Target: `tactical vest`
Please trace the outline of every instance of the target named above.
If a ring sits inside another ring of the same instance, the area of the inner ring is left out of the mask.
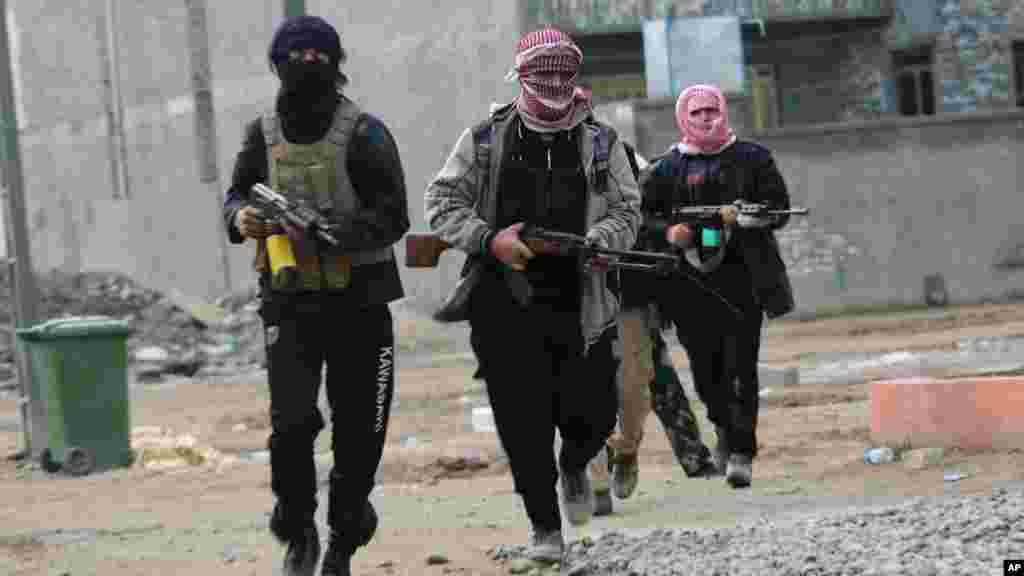
[[[318,210],[334,223],[342,222],[363,207],[354,189],[347,170],[348,145],[361,114],[359,107],[349,99],[342,97],[329,130],[322,140],[309,144],[298,144],[287,141],[284,137],[279,117],[273,111],[261,117],[261,125],[268,152],[268,185],[283,195]],[[300,277],[297,291],[339,290],[349,286],[354,267],[395,259],[392,246],[380,249],[355,252],[339,247],[323,246],[312,240],[291,243]],[[256,270],[261,273],[269,270],[265,240],[257,242]]]

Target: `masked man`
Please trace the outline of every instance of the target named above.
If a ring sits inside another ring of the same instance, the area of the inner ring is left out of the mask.
[[[533,530],[528,554],[536,560],[560,561],[564,548],[556,483],[561,483],[562,503],[571,525],[584,524],[593,514],[593,497],[586,465],[601,450],[616,421],[615,362],[612,350],[617,302],[608,289],[607,272],[584,265],[576,255],[550,243],[528,247],[518,233],[526,223],[580,235],[603,247],[626,249],[634,244],[639,216],[639,194],[623,148],[612,128],[592,120],[588,95],[575,84],[583,56],[574,42],[561,31],[546,29],[527,34],[517,45],[511,78],[519,81],[522,90],[513,103],[495,110],[486,121],[463,133],[446,163],[425,192],[425,221],[440,238],[469,255],[460,289],[469,289],[467,314],[501,442],[509,459],[516,491],[521,495]],[[557,460],[553,448],[556,428],[562,440]]]
[[[652,168],[644,183],[645,237],[657,249],[696,250],[697,265],[684,258],[685,271],[718,293],[716,297],[677,275],[654,284],[655,298],[662,313],[672,321],[687,352],[696,389],[707,410],[708,419],[715,425],[718,443],[712,457],[716,467],[734,489],[751,485],[752,462],[757,452],[756,426],[759,406],[757,365],[763,317],[774,318],[790,312],[794,306],[792,288],[773,232],[788,223],[788,215],[757,217],[738,214],[734,201],[765,204],[772,209],[789,209],[788,190],[769,150],[756,144],[737,139],[729,125],[725,96],[714,86],[698,85],[686,89],[677,100],[676,114],[682,140]],[[674,207],[720,205],[719,218],[703,223],[683,223],[672,220]]]
[[[404,296],[392,247],[409,228],[404,176],[396,145],[385,125],[341,94],[347,79],[339,70],[346,57],[336,30],[320,18],[305,15],[285,21],[275,33],[269,49],[270,64],[281,81],[274,109],[248,125],[223,210],[231,242],[254,241],[261,289],[261,315],[265,328],[270,396],[271,489],[277,498],[269,529],[285,547],[284,574],[313,575],[321,550],[313,515],[317,507],[317,481],[312,446],[325,423],[317,406],[322,370],[326,364],[326,395],[330,406],[334,467],[330,473],[327,515],[330,537],[322,568],[323,576],[350,575],[350,559],[358,547],[368,544],[377,526],[377,515],[368,499],[382,454],[394,385],[394,332],[388,303]],[[251,203],[250,187],[262,182],[289,198],[315,208],[329,219],[339,246],[331,246],[292,229],[283,230]],[[296,275],[289,281],[280,277],[267,247],[287,240],[294,257]]]

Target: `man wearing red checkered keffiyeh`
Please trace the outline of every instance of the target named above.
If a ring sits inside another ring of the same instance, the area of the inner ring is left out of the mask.
[[[467,255],[466,266],[454,292],[435,318],[469,321],[470,337],[493,412],[497,434],[508,458],[516,494],[520,494],[531,532],[524,556],[541,563],[560,563],[565,551],[562,510],[571,526],[588,523],[595,512],[595,493],[609,494],[606,477],[591,479],[587,466],[602,450],[615,425],[617,408],[614,316],[618,308],[609,272],[584,265],[581,256],[555,243],[525,243],[519,232],[527,225],[583,236],[597,245],[624,251],[634,245],[639,224],[640,198],[625,146],[613,128],[592,117],[588,94],[576,85],[583,54],[566,34],[548,28],[528,34],[518,43],[508,81],[518,80],[522,89],[513,103],[493,107],[485,120],[464,131],[424,196],[424,220],[437,237]],[[552,445],[556,431],[562,440],[556,455]]]
[[[530,33],[522,38],[517,45],[513,67],[505,78],[510,81],[518,79],[522,89],[516,100],[516,106],[528,128],[540,132],[555,132],[574,128],[591,113],[590,96],[586,90],[576,85],[579,69],[583,59],[582,52],[568,35],[556,29],[545,29]]]

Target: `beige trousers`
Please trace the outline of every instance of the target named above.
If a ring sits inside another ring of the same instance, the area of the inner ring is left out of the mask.
[[[649,386],[655,375],[655,365],[653,355],[654,344],[651,334],[653,324],[656,320],[654,311],[650,307],[621,311],[617,317],[618,330],[621,349],[621,360],[618,378],[620,407],[620,425],[606,443],[618,454],[632,454],[637,452],[642,441],[646,419],[652,410]]]

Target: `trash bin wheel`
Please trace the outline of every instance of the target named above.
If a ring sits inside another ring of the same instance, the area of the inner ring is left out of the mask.
[[[40,462],[43,470],[48,473],[55,473],[61,470],[61,464],[53,460],[51,451],[47,448],[42,451],[40,455]]]
[[[94,466],[94,461],[91,455],[84,449],[77,447],[69,447],[66,452],[63,470],[73,476],[84,476],[91,472]]]

